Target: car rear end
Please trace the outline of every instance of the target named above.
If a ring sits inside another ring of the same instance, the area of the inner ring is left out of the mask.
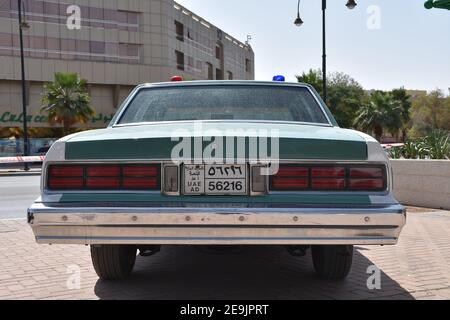
[[[39,244],[83,244],[92,246],[94,266],[102,278],[119,278],[130,271],[131,262],[118,274],[108,274],[108,266],[99,266],[110,257],[114,264],[123,264],[122,254],[129,261],[137,247],[144,254],[153,252],[162,245],[286,245],[293,254],[302,254],[311,246],[316,269],[323,275],[343,278],[349,271],[350,248],[354,245],[392,245],[397,243],[399,235],[406,221],[406,209],[394,199],[392,191],[392,169],[384,151],[376,140],[359,132],[338,128],[328,110],[310,86],[300,86],[320,108],[325,123],[295,123],[288,121],[223,120],[147,122],[121,126],[118,116],[112,121],[116,124],[106,129],[78,134],[64,138],[55,143],[47,154],[42,170],[41,197],[28,209],[28,220]],[[196,138],[201,140],[200,150],[221,149],[222,145],[209,139],[212,131],[219,132],[223,141],[243,141],[245,157],[219,162],[204,156],[199,162],[195,155]],[[248,132],[277,132],[277,157],[250,157],[252,146],[268,140]],[[174,161],[173,151],[183,139],[192,138],[193,155]],[[327,268],[329,256],[348,257],[341,262],[342,272]],[[281,84],[259,84],[239,83],[240,86],[276,86]],[[181,129],[180,139],[174,139],[173,132]],[[197,84],[180,84],[189,87]],[[204,131],[199,133],[199,123]],[[298,85],[290,85],[295,91]]]

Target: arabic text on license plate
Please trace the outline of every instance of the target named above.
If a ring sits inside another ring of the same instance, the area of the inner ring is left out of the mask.
[[[188,195],[245,195],[247,192],[247,174],[245,165],[186,165],[184,168],[184,193]]]

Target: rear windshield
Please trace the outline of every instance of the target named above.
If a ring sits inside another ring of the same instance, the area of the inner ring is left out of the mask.
[[[148,122],[195,120],[252,120],[285,121],[329,124],[326,116],[310,91],[304,87],[290,87],[257,85],[253,86],[245,85],[203,85],[190,86],[168,87],[140,89],[119,120],[119,124],[127,124]]]

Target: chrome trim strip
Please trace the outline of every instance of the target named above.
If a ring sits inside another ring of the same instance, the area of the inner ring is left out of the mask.
[[[125,124],[118,124],[113,126],[114,128],[125,127],[144,126],[151,125],[172,124],[205,123],[221,123],[225,122],[236,123],[244,123],[267,124],[279,124],[302,125],[306,125],[328,127],[333,127],[332,125],[323,123],[305,122],[282,121],[262,120],[181,120],[177,121],[166,121],[154,122],[156,121],[150,122],[140,122]]]

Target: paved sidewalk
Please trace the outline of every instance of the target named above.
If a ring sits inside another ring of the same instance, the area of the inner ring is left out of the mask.
[[[203,252],[190,247],[165,247],[157,256],[146,258],[138,257],[135,270],[131,278],[121,282],[111,282],[99,281],[90,262],[89,248],[84,246],[51,246],[35,244],[32,233],[25,220],[0,220],[0,299],[450,299],[450,212],[421,209],[414,209],[408,218],[408,223],[397,246],[357,247],[351,274],[345,282],[335,282],[320,280],[314,274],[310,257],[296,258],[289,255],[282,247],[244,247],[238,250],[220,254]],[[367,270],[372,264],[381,269],[381,290],[371,290],[367,289]],[[81,277],[80,289],[76,288],[76,275],[79,270]]]

